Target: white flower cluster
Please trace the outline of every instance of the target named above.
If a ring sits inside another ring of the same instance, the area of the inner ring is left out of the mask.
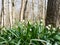
[[[41,18],[40,22],[42,22],[40,25],[43,26],[43,18],[42,20]]]
[[[46,26],[47,29],[50,30],[51,26],[52,25],[50,25]]]
[[[51,29],[47,26],[45,27],[49,30]]]

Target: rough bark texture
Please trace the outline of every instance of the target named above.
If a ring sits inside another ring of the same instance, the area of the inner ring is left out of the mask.
[[[9,0],[5,0],[7,1],[4,1],[4,26],[6,27],[10,27],[10,20],[9,16],[10,18],[9,11]]]
[[[47,13],[46,18],[45,22],[46,20],[45,24],[46,22],[46,25],[51,24],[55,27],[58,26],[56,24],[59,24],[60,21],[57,20],[60,20],[60,14],[59,9],[60,11],[59,6],[60,8],[59,4],[60,6],[60,0],[48,0]],[[59,23],[57,23],[57,22],[58,22]]]
[[[32,21],[35,21],[35,17],[34,10],[34,2],[35,4],[34,0],[32,0]]]
[[[11,0],[12,2],[11,1],[12,5],[12,16],[11,14],[12,18],[12,24],[14,24],[16,19],[15,15],[16,17],[15,12],[15,2],[14,1],[16,0]]]
[[[56,6],[57,10],[56,8],[57,15],[56,13],[57,20],[56,18],[57,21],[56,22],[56,27],[60,26],[60,0],[57,0],[56,2]]]

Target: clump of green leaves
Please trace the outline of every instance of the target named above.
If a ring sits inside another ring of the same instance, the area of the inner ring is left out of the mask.
[[[42,22],[42,20],[39,22],[32,23],[28,21],[29,22],[19,22],[12,26],[14,27],[10,28],[5,28],[5,27],[0,30],[0,45],[32,45],[30,44],[35,45],[60,45],[60,35],[59,28],[55,28],[50,25],[46,26],[44,26],[44,24]]]

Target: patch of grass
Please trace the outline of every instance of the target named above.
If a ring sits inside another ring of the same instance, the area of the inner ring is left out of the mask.
[[[42,20],[40,22],[30,23],[32,22],[25,23],[27,22],[19,22],[15,24],[12,28],[6,28],[4,27],[5,28],[0,28],[0,45],[60,45],[60,35],[59,28],[55,28],[50,25],[46,26],[43,25]]]

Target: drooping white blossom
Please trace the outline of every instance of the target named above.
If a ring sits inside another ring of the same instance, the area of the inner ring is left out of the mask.
[[[56,28],[53,28],[53,30],[56,30]]]
[[[32,31],[32,29],[29,30]]]
[[[48,26],[51,28],[51,27],[50,23]]]
[[[49,30],[50,30],[50,27],[48,26],[45,27]]]
[[[43,22],[43,19],[39,20],[42,22]]]

